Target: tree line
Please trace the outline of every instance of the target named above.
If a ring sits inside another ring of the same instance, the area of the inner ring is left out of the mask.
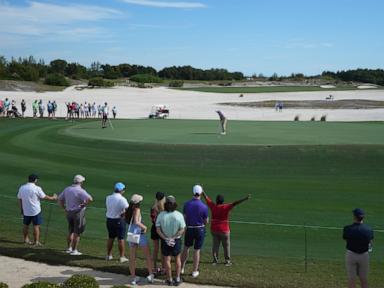
[[[230,72],[225,69],[200,69],[189,66],[177,66],[167,67],[159,71],[150,66],[146,66],[123,63],[118,65],[102,64],[98,62],[93,62],[89,68],[75,62],[70,62],[60,59],[56,59],[47,64],[41,59],[37,60],[32,56],[25,58],[12,58],[9,62],[4,56],[0,56],[0,79],[35,81],[43,80],[46,84],[65,86],[69,85],[68,79],[80,80],[98,78],[110,80],[121,78],[144,79],[167,80],[173,80],[176,84],[183,80],[210,81],[239,81],[247,79],[242,72]],[[250,78],[277,81],[289,79],[302,80],[317,78],[323,78],[332,80],[349,82],[351,81],[384,85],[384,70],[380,69],[354,69],[356,70],[339,71],[335,72],[325,71],[320,75],[312,76],[306,76],[302,73],[292,74],[289,76],[279,76],[275,73],[270,78],[258,76]]]
[[[90,67],[86,67],[78,63],[70,62],[60,59],[56,59],[46,64],[43,59],[37,60],[32,56],[25,58],[12,58],[9,62],[4,56],[0,56],[0,79],[34,81],[38,81],[42,79],[48,84],[52,84],[52,80],[61,80],[61,84],[65,84],[66,78],[75,80],[88,79],[99,77],[106,79],[130,78],[137,75],[147,75],[164,79],[175,80],[197,80],[201,81],[228,80],[244,80],[244,75],[240,72],[230,72],[225,69],[212,69],[206,70],[194,68],[192,66],[170,67],[158,71],[154,68],[150,66],[146,66],[123,63],[118,65],[102,64],[98,62],[93,62]]]

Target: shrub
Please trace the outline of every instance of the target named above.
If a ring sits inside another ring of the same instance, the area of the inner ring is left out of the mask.
[[[59,285],[46,282],[37,282],[35,283],[29,284],[25,284],[25,285],[21,287],[24,288],[58,288],[61,286]]]
[[[322,117],[321,115],[320,121],[325,122],[326,121],[326,117],[328,116],[324,115]]]
[[[184,83],[184,81],[180,80],[173,80],[175,81],[170,81],[169,83],[169,87],[183,87]]]
[[[45,79],[45,84],[49,85],[58,86],[68,86],[70,85],[66,78],[63,75],[55,73],[53,74],[48,74]]]
[[[90,277],[92,276],[77,274],[79,275],[74,275],[68,279],[62,284],[62,288],[97,288],[100,286],[99,285],[95,279],[96,278]]]
[[[0,288],[8,288],[9,286],[5,283],[4,282],[0,282]]]
[[[299,121],[299,115],[297,115],[294,117],[294,121]]]
[[[160,83],[164,81],[160,78],[156,76],[149,74],[137,74],[130,77],[130,80],[139,83]]]
[[[106,87],[110,87],[114,86],[114,83],[112,81],[106,80],[101,77],[95,77],[90,79],[89,78],[88,85],[89,86]]]
[[[315,117],[314,115],[311,119],[311,121],[315,121]]]

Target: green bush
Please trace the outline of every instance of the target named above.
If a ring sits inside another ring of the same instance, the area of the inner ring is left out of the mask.
[[[182,80],[173,80],[175,81],[170,81],[169,83],[169,87],[183,87],[184,83]]]
[[[162,79],[156,76],[149,74],[137,74],[130,77],[130,80],[139,83],[162,83],[163,81]]]
[[[68,86],[70,85],[66,78],[63,75],[55,73],[53,74],[48,74],[45,79],[45,81],[44,83],[48,85],[59,86]]]
[[[4,282],[0,282],[0,288],[8,288],[9,286],[5,283]]]
[[[96,77],[89,79],[88,84],[89,86],[106,87],[110,87],[114,86],[114,82],[106,80],[101,77]]]
[[[50,283],[46,282],[38,282],[30,284],[25,284],[25,285],[21,287],[23,288],[60,288],[60,285]]]
[[[92,276],[77,274],[79,275],[74,275],[68,279],[62,284],[62,288],[97,288],[100,286],[99,285],[95,279],[96,278],[90,277]]]

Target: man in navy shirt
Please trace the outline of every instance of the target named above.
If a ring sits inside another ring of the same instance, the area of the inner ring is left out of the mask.
[[[193,188],[193,193],[194,197],[189,201],[184,204],[183,213],[186,221],[187,229],[185,235],[185,246],[181,257],[182,265],[181,273],[183,274],[186,262],[187,261],[190,247],[194,246],[193,264],[193,268],[192,277],[195,278],[199,276],[200,251],[203,245],[204,240],[205,236],[205,226],[208,222],[208,208],[200,199],[203,189],[200,185],[195,185]]]
[[[346,249],[347,247],[346,258],[346,265],[348,277],[348,288],[356,288],[356,277],[358,276],[360,280],[362,288],[368,288],[369,253],[368,255],[369,248],[372,243],[373,237],[374,239],[373,230],[369,226],[363,223],[364,216],[365,214],[363,210],[359,208],[353,209],[354,223],[351,225],[345,226],[343,232],[343,239],[347,241]]]

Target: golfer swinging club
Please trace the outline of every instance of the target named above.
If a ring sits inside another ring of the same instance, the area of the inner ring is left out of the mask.
[[[105,102],[104,106],[102,108],[102,128],[106,128],[107,127],[107,123],[109,111],[109,108],[107,102]]]
[[[222,112],[223,111],[217,110],[216,109],[216,114],[217,112],[220,118],[221,133],[219,134],[223,135],[227,135],[226,134],[227,118],[226,118]]]

